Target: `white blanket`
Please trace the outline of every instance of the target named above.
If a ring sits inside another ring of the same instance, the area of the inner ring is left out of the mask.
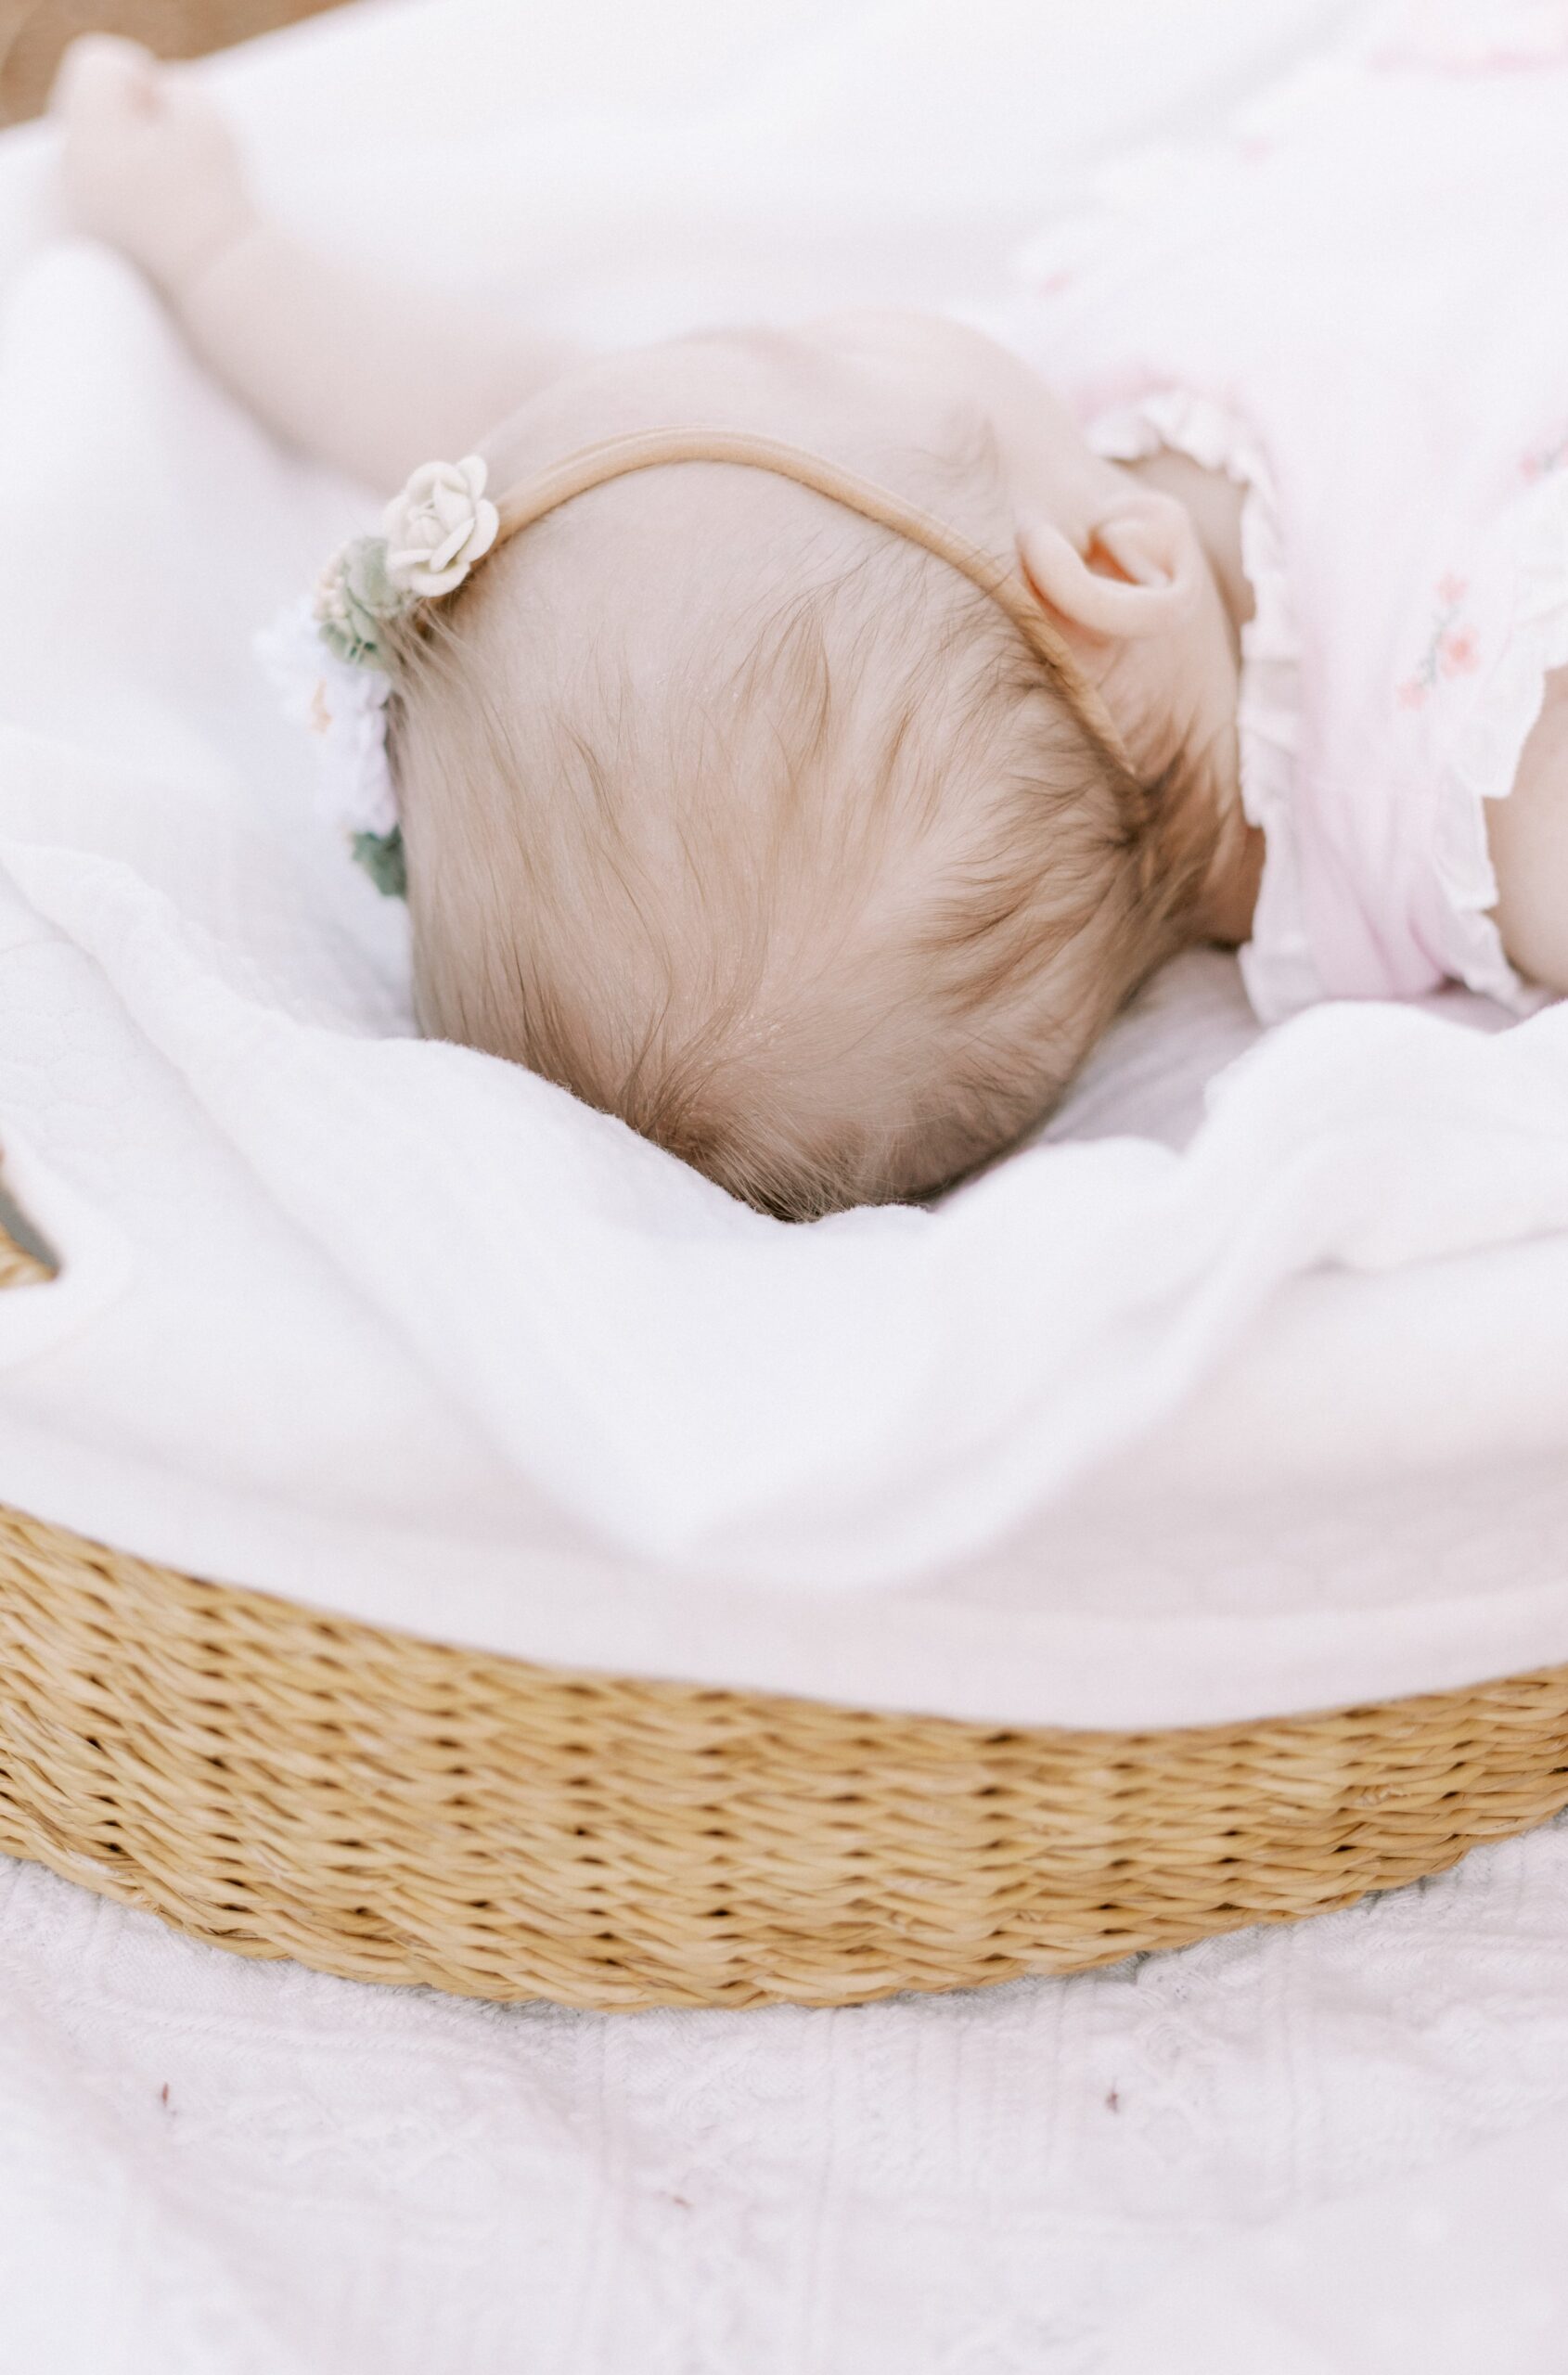
[[[1472,1547],[1482,1607],[1446,1573],[1429,1622],[1395,1605],[1432,1585],[1422,1511],[1466,1485],[1561,1545],[1568,1511],[1568,1009],[1495,1036],[1397,1009],[1325,1009],[1278,1033],[1221,1083],[1189,1148],[1105,1131],[1093,1080],[1062,1130],[932,1213],[889,1209],[793,1230],[761,1218],[562,1093],[493,1060],[411,1037],[401,919],[349,869],[311,814],[311,751],[274,714],[248,643],[364,501],[281,454],[192,369],[151,297],[109,254],[34,239],[45,135],[12,143],[9,292],[0,367],[0,541],[12,556],[0,647],[0,942],[6,953],[0,1119],[11,1184],[66,1259],[60,1284],[0,1303],[0,1495],[157,1558],[525,1653],[1006,1715],[1127,1722],[1280,1708],[1568,1654],[1568,1584],[1483,1534]],[[984,300],[1013,233],[1145,118],[1189,126],[1343,8],[1211,0],[1185,11],[1179,48],[1136,8],[788,9],[731,24],[695,0],[636,36],[592,6],[532,20],[492,0],[332,24],[226,74],[269,187],[324,239],[465,273],[536,315],[627,334],[714,311],[865,292]],[[1137,1066],[1140,1030],[1204,1061],[1244,1032],[1202,965],[1134,1027],[1109,1076]],[[1325,1614],[1323,1563],[1301,1530],[1331,1492],[1384,1577]],[[1143,1620],[1187,1624],[1183,1651]],[[619,52],[609,97],[587,73]]]

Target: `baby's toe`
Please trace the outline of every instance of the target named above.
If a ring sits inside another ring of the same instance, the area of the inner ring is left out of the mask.
[[[164,96],[165,73],[153,55],[139,44],[109,34],[88,34],[76,39],[65,52],[50,96],[50,110],[78,122],[154,116],[161,109]]]
[[[226,122],[203,91],[183,70],[167,70],[135,44],[98,35],[73,44],[57,85],[55,103],[60,122],[60,183],[65,217],[79,232],[109,241],[145,270],[172,297],[250,220],[240,165]]]

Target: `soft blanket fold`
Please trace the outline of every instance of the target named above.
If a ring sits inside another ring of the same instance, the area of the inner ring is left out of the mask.
[[[822,1605],[917,1585],[931,1648],[898,1688],[980,1713],[973,1688],[945,1678],[988,1560],[1033,1567],[1035,1617],[1064,1625],[1004,1713],[1069,1715],[1089,1706],[1086,1569],[1047,1556],[1051,1527],[1143,1499],[1150,1532],[1126,1572],[1172,1534],[1170,1447],[1186,1429],[1188,1492],[1202,1499],[1354,1489],[1374,1446],[1384,1482],[1432,1484],[1422,1427],[1462,1398],[1461,1457],[1550,1454],[1568,1440],[1568,1352],[1540,1281],[1568,1284],[1568,1010],[1498,1034],[1411,1009],[1323,1008],[1272,1035],[1216,1081],[1190,1144],[1138,1136],[1136,1093],[1106,1135],[1105,1080],[1191,1033],[1213,1052],[1245,1041],[1229,1009],[1208,1042],[1198,1021],[1215,977],[1201,959],[1129,1026],[1082,1094],[1089,1140],[1062,1128],[933,1212],[867,1211],[794,1231],[753,1214],[614,1124],[520,1071],[412,1034],[401,918],[363,885],[312,810],[309,748],[274,715],[249,643],[366,500],[280,453],[192,369],[153,299],[113,256],[45,244],[13,279],[0,358],[0,540],[13,558],[0,658],[1,1130],[15,1142],[15,1183],[66,1257],[62,1283],[0,1302],[0,1494],[157,1557],[527,1652],[628,1663],[627,1601],[723,1677],[813,1688],[809,1660],[780,1673],[765,1646],[782,1598],[815,1597],[822,1689],[874,1688]],[[805,254],[827,186],[854,199],[850,125],[788,77],[766,102],[716,98],[671,135],[656,105],[638,121],[646,241],[663,198],[670,322],[695,156],[736,195],[729,270],[749,261],[753,308],[789,302],[792,221],[779,176],[786,128]],[[360,117],[360,151],[453,175],[439,241],[539,242],[537,155],[499,136],[495,89],[469,149]],[[1281,1289],[1326,1268],[1340,1275],[1333,1342],[1296,1354],[1294,1427],[1227,1393],[1282,1320]],[[1022,16],[997,6],[977,51],[965,182],[988,235],[1020,203],[1022,147],[985,148],[983,82],[1024,39]],[[954,253],[928,254],[931,196],[888,173],[862,202],[866,276],[897,232],[909,281],[952,278]],[[944,56],[870,17],[843,36],[840,71],[868,73],[917,122]],[[1222,1712],[1289,1703],[1299,1688],[1256,1624]],[[548,228],[612,315],[619,283],[592,268],[592,205],[567,175]],[[1462,1371],[1430,1369],[1367,1280],[1395,1273],[1414,1285],[1418,1333],[1447,1327]],[[1135,1655],[1121,1686],[1143,1718],[1217,1711]],[[1299,1561],[1260,1579],[1252,1616],[1304,1617]],[[1481,1654],[1470,1623],[1413,1646],[1412,1684],[1441,1656]],[[263,170],[287,183],[289,116],[280,97]],[[1568,1585],[1542,1624],[1540,1654],[1568,1654]],[[572,1625],[552,1617],[553,1574],[574,1579]],[[705,270],[721,244],[715,180],[706,191]],[[765,259],[745,229],[747,197],[773,225]],[[1532,1302],[1509,1301],[1508,1262],[1528,1265]],[[474,39],[503,42],[495,13],[472,8]],[[1103,1620],[1128,1612],[1113,1581],[1092,1606]],[[1313,1658],[1314,1693],[1339,1687],[1331,1659]],[[1190,1576],[1163,1612],[1202,1604]],[[1223,8],[1199,17],[1220,51]],[[1227,1431],[1202,1437],[1207,1394]]]

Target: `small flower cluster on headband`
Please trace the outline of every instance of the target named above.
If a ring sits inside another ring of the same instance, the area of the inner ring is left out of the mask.
[[[406,885],[402,837],[386,751],[386,705],[392,684],[392,648],[385,630],[419,602],[450,595],[495,544],[500,525],[496,507],[485,498],[486,464],[475,456],[456,464],[434,462],[420,467],[384,511],[381,536],[355,538],[331,558],[314,592],[296,602],[257,642],[259,655],[283,696],[286,712],[320,737],[322,791],[331,815],[346,833],[354,856],[384,894],[404,896]]]

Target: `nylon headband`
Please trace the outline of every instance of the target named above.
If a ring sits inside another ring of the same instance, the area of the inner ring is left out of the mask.
[[[624,475],[669,465],[707,462],[755,469],[789,479],[906,539],[950,565],[997,604],[1026,641],[1060,672],[1086,725],[1099,736],[1120,763],[1133,772],[1125,744],[1099,693],[1087,682],[1071,651],[1020,574],[999,566],[994,558],[934,515],[864,478],[788,442],[739,430],[654,429],[599,441],[497,497],[498,542],[520,533],[578,496]]]

